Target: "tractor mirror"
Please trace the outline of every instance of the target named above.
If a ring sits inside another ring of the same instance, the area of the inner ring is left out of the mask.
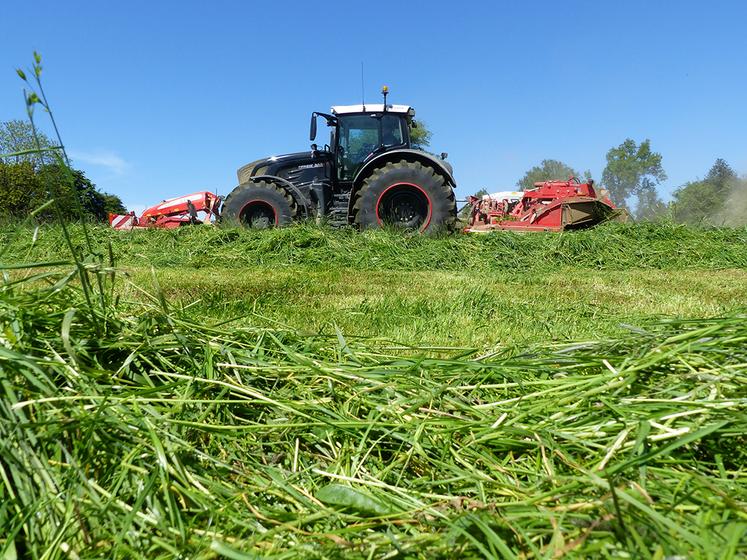
[[[309,136],[310,141],[314,141],[316,137],[317,131],[317,121],[316,117],[317,117],[316,113],[312,113],[311,117],[310,130],[310,138]]]

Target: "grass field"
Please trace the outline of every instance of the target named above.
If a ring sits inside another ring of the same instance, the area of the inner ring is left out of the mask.
[[[0,543],[6,558],[178,557],[201,558],[634,558],[736,558],[747,554],[747,389],[747,229],[698,230],[667,224],[640,224],[561,234],[423,237],[384,232],[330,231],[309,226],[261,232],[201,228],[125,233],[92,228],[94,250],[76,264],[58,227],[0,229],[0,372],[1,376]],[[70,234],[75,247],[87,245],[79,225]]]
[[[605,338],[622,335],[622,324],[642,325],[661,317],[715,317],[742,307],[747,300],[747,271],[583,271],[581,278],[572,272],[544,272],[524,277],[496,272],[389,271],[321,270],[296,267],[279,271],[266,267],[255,269],[249,274],[236,274],[236,269],[194,270],[180,268],[158,271],[158,281],[170,301],[185,303],[200,300],[188,314],[193,317],[240,318],[240,323],[285,324],[307,333],[334,332],[334,325],[350,336],[383,338],[404,344],[486,348],[503,345]],[[137,271],[131,276],[137,285],[152,284],[149,272]]]
[[[747,300],[747,231],[730,229],[702,231],[676,226],[610,226],[602,230],[559,236],[554,234],[540,235],[453,236],[435,239],[383,233],[332,232],[314,227],[302,227],[261,233],[192,228],[174,231],[116,232],[104,229],[94,230],[102,246],[112,242],[118,266],[128,274],[128,282],[119,283],[124,300],[142,301],[141,289],[154,291],[153,271],[168,300],[195,319],[236,320],[235,324],[285,325],[305,333],[332,332],[337,327],[348,336],[382,339],[406,345],[484,348],[623,336],[625,324],[639,325],[661,318],[713,317],[744,307]],[[69,259],[59,229],[38,231],[20,230],[6,257],[16,263]]]

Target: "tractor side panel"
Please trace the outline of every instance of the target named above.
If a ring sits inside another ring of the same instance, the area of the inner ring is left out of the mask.
[[[261,168],[264,173],[250,177],[252,181],[265,180],[283,187],[295,200],[301,211],[300,216],[310,216],[315,206],[311,191],[311,185],[316,182],[323,183],[328,182],[332,172],[332,156],[324,152],[318,152],[313,158],[309,152],[280,156],[274,160],[270,159],[267,165]]]

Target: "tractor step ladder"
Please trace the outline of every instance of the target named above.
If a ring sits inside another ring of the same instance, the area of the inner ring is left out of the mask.
[[[348,210],[350,198],[350,193],[334,193],[332,203],[327,219],[328,224],[334,227],[340,227],[348,224]]]

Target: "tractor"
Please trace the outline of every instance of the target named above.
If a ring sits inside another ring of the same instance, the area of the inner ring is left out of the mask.
[[[455,183],[451,165],[445,161],[446,153],[439,157],[424,151],[412,148],[410,136],[415,111],[411,106],[387,104],[388,88],[382,88],[383,103],[331,107],[331,113],[312,112],[310,127],[310,142],[316,141],[318,118],[322,119],[331,130],[329,143],[320,148],[312,142],[310,151],[270,157],[254,161],[238,169],[238,184],[225,199],[222,211],[222,221],[253,228],[285,226],[298,219],[312,219],[335,226],[354,225],[362,229],[390,226],[425,233],[451,229],[456,221]]]

